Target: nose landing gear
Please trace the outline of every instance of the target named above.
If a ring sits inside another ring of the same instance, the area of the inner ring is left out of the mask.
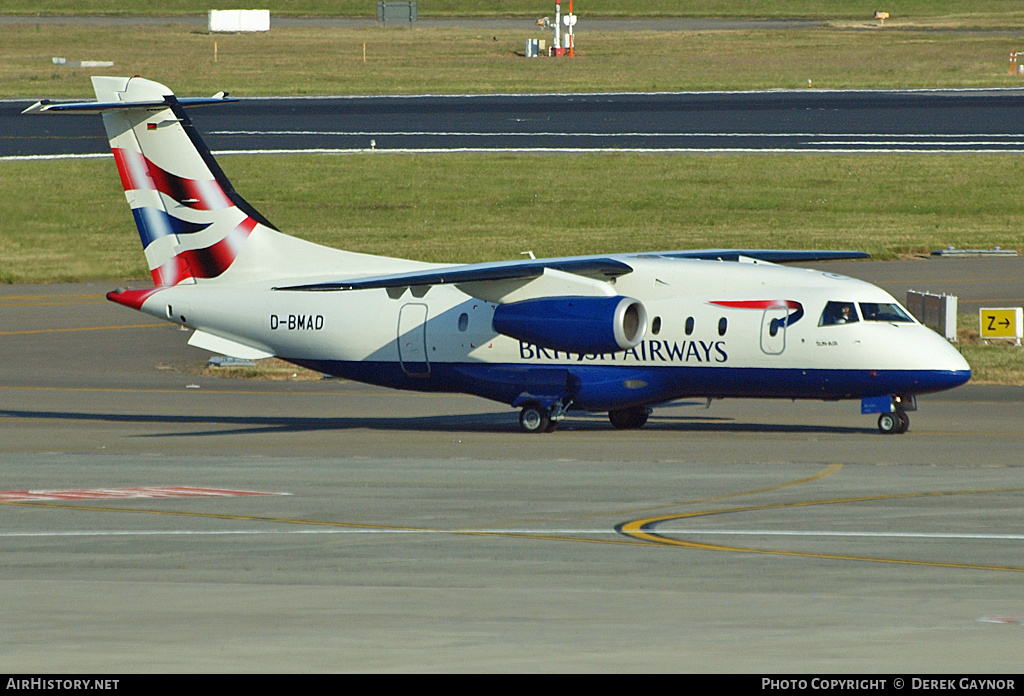
[[[902,434],[908,431],[910,423],[910,419],[906,411],[917,411],[916,397],[912,395],[884,395],[886,396],[871,397],[862,399],[861,413],[866,414],[879,413],[878,422],[878,429],[881,434]]]
[[[910,419],[905,411],[900,410],[892,413],[884,413],[879,416],[878,423],[878,428],[881,434],[903,434],[909,429]]]

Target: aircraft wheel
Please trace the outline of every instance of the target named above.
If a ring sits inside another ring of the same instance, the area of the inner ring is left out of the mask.
[[[896,413],[883,413],[879,416],[878,423],[878,428],[881,434],[893,434],[899,432],[900,422],[901,422]],[[909,426],[909,417],[906,422]]]
[[[642,427],[648,420],[649,412],[647,408],[642,406],[628,408],[609,411],[608,415],[611,423],[616,429],[637,429]]]
[[[550,424],[550,420],[547,411],[538,404],[531,403],[524,406],[520,414],[520,424],[523,431],[528,433],[547,432]]]
[[[906,433],[910,425],[910,419],[908,414],[904,411],[897,411],[896,416],[898,417],[899,423],[896,430],[897,434],[901,434]]]
[[[636,407],[633,422],[633,428],[642,428],[648,420],[650,412],[647,408],[642,406],[640,407]]]

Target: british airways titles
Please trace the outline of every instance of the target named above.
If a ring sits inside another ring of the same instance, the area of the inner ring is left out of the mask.
[[[520,341],[519,352],[522,360],[574,360],[580,363],[584,360],[683,363],[726,363],[729,357],[726,351],[726,342],[722,340],[707,342],[700,340],[684,340],[680,342],[664,340],[644,340],[634,348],[616,353],[587,354],[547,349],[536,345]]]

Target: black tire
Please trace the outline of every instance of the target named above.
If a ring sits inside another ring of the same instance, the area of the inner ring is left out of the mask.
[[[880,433],[887,435],[897,433],[901,422],[899,417],[894,413],[883,413],[879,415],[878,424],[878,428]]]
[[[523,431],[529,433],[547,432],[550,424],[550,419],[547,411],[535,403],[531,403],[524,406],[520,414],[520,426]]]
[[[646,407],[641,406],[627,408],[609,411],[608,415],[611,423],[616,429],[637,429],[642,427],[647,421],[649,413]]]
[[[899,418],[899,423],[896,432],[899,434],[903,434],[908,431],[910,424],[910,419],[908,414],[904,411],[897,411],[895,415]]]
[[[638,410],[635,417],[634,426],[636,428],[641,428],[645,425],[648,420],[650,413],[646,407],[637,407]]]

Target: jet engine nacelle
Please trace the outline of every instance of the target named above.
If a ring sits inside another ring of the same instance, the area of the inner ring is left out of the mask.
[[[647,324],[647,313],[641,301],[627,297],[556,296],[526,300],[497,306],[493,318],[493,328],[498,333],[546,348],[579,353],[607,353],[630,349],[638,345],[644,337]]]

